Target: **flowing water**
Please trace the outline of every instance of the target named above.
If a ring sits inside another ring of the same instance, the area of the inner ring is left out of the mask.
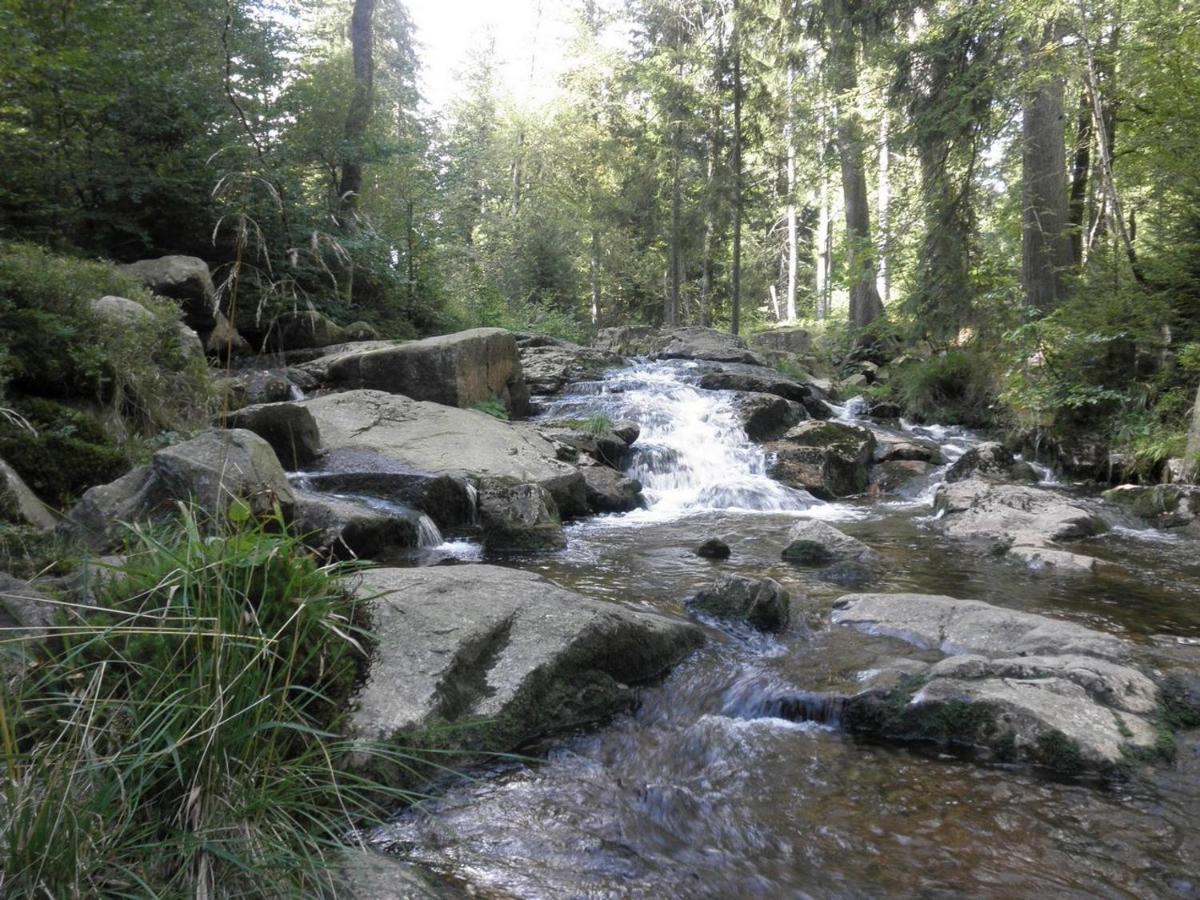
[[[549,418],[604,415],[637,421],[643,430],[628,470],[644,483],[649,509],[572,524],[567,551],[512,561],[589,596],[684,616],[683,599],[722,571],[772,576],[793,596],[793,626],[781,636],[765,636],[706,622],[710,642],[658,684],[644,689],[639,710],[583,735],[549,743],[538,763],[502,766],[445,786],[439,798],[407,812],[374,836],[378,845],[414,861],[479,897],[546,897],[1200,897],[1200,757],[1186,748],[1177,765],[1114,786],[1052,778],[1027,768],[977,764],[930,752],[863,744],[838,730],[838,706],[827,693],[850,690],[883,658],[914,655],[910,647],[826,625],[830,602],[849,589],[779,562],[789,525],[801,517],[823,517],[873,546],[883,559],[882,578],[871,590],[945,593],[1072,619],[1168,651],[1200,640],[1200,563],[1195,544],[1155,532],[1120,531],[1089,545],[1088,552],[1121,564],[1128,572],[1079,581],[1044,576],[970,554],[940,538],[931,526],[930,483],[903,501],[825,503],[769,480],[763,449],[745,440],[729,394],[693,388],[689,363],[655,363],[619,370],[599,382],[580,385],[545,414]],[[973,436],[955,429],[905,427],[939,441],[952,459],[970,445]],[[720,564],[698,559],[692,549],[712,535],[729,542],[733,558]],[[460,558],[478,558],[462,543],[441,549]]]

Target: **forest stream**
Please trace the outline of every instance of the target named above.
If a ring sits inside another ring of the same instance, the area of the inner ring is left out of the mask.
[[[523,897],[824,897],[917,896],[1200,897],[1200,786],[1195,749],[1181,745],[1178,762],[1114,782],[1053,777],[1031,767],[984,763],[917,747],[897,748],[862,742],[840,728],[838,695],[866,679],[880,661],[913,650],[898,641],[828,624],[831,602],[852,589],[779,561],[789,526],[801,518],[823,518],[870,545],[883,558],[876,591],[944,594],[1067,619],[1161,650],[1200,642],[1200,613],[1191,597],[1200,586],[1200,564],[1192,543],[1159,531],[1116,530],[1087,544],[1087,553],[1122,565],[1089,579],[1058,577],[969,553],[932,530],[931,497],[945,467],[898,500],[825,502],[769,479],[763,447],[750,442],[736,420],[730,392],[699,390],[688,383],[691,361],[639,363],[573,386],[542,413],[542,420],[599,415],[636,421],[643,431],[626,471],[643,482],[648,509],[580,521],[568,527],[569,549],[510,561],[584,595],[684,617],[684,600],[721,571],[771,576],[792,593],[792,626],[776,636],[701,618],[710,640],[662,682],[643,689],[638,709],[593,731],[533,748],[538,760],[505,762],[437,786],[436,795],[372,834],[372,843],[436,875],[448,896]],[[904,431],[936,440],[951,463],[978,439],[966,430],[903,423]],[[416,563],[446,563],[477,557],[477,547],[458,542],[417,551]],[[729,542],[732,558],[715,563],[695,556],[696,545],[714,535]],[[839,409],[840,419],[854,421],[853,406]]]

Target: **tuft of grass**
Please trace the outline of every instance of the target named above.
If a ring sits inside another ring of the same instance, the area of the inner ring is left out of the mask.
[[[497,399],[491,399],[474,405],[474,409],[499,419],[505,420],[509,420],[509,413],[503,402]]]
[[[238,514],[225,531],[212,535],[191,509],[183,508],[174,527],[133,530],[121,576],[105,580],[85,607],[67,607],[53,638],[33,646],[25,658],[36,657],[0,697],[0,893],[7,897],[309,897],[333,890],[346,835],[380,820],[413,795],[371,779],[350,758],[376,757],[408,772],[423,761],[401,751],[340,738],[341,720],[371,647],[362,608],[341,586],[344,569],[322,565],[276,520],[260,523]]]
[[[611,417],[604,413],[598,413],[586,418],[579,418],[556,420],[546,423],[547,427],[563,428],[595,435],[600,435],[611,431],[615,424]]]

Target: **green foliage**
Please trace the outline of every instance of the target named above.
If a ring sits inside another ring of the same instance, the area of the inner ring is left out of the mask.
[[[0,570],[18,578],[29,579],[39,575],[66,575],[78,564],[83,551],[55,532],[31,526],[8,524],[0,524]]]
[[[247,520],[213,536],[186,509],[171,529],[135,532],[119,577],[103,579],[88,609],[66,607],[69,618],[41,661],[0,698],[0,762],[7,770],[0,797],[6,813],[0,825],[0,871],[7,896],[319,896],[336,884],[341,841],[352,829],[378,820],[407,796],[348,771],[343,763],[351,747],[336,734],[369,648],[361,610],[337,581],[341,570],[320,566],[278,522],[261,525]],[[406,755],[362,743],[352,749],[406,765]]]
[[[907,414],[920,421],[982,426],[991,424],[995,421],[996,381],[991,362],[980,350],[971,347],[953,349],[925,360],[912,360],[897,367],[893,375],[896,393]]]
[[[505,420],[509,420],[509,414],[503,402],[497,399],[493,399],[481,402],[475,405],[474,409],[499,419]]]

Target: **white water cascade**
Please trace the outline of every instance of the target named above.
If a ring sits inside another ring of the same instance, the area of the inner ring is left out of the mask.
[[[611,373],[601,381],[582,384],[547,409],[544,419],[585,418],[599,415],[636,422],[642,430],[626,473],[641,481],[653,518],[672,518],[684,514],[709,510],[744,511],[801,511],[821,503],[806,492],[786,487],[768,477],[766,452],[747,438],[729,393],[699,389],[685,381],[696,363],[669,361],[637,364]]]

